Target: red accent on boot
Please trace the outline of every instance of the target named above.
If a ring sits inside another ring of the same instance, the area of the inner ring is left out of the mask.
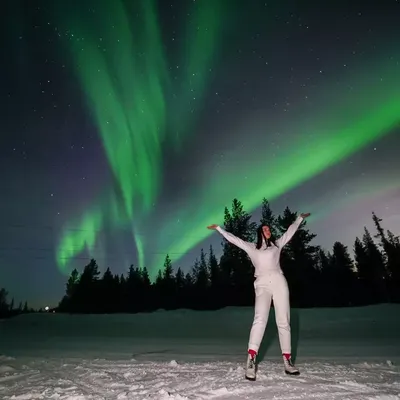
[[[287,359],[285,360],[290,360],[291,358],[291,354],[289,353],[283,353],[283,356]]]
[[[254,350],[250,349],[248,350],[248,354],[250,354],[251,358],[254,358],[257,354],[258,353]]]

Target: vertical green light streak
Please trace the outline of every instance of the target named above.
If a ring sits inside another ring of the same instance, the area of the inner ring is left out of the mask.
[[[109,10],[110,16],[115,24],[113,29],[109,30],[108,43],[112,49],[105,51],[98,47],[98,40],[91,38],[85,38],[84,48],[80,47],[81,43],[76,41],[73,51],[79,77],[90,102],[103,142],[106,154],[120,188],[128,217],[133,219],[135,206],[137,218],[150,209],[156,197],[160,183],[161,143],[165,126],[165,108],[163,90],[166,69],[161,52],[161,44],[152,1],[142,1],[145,32],[133,41],[125,11],[120,1],[112,2],[113,10]],[[145,48],[145,54],[140,52]]]
[[[103,224],[103,217],[102,212],[98,209],[94,209],[91,213],[84,216],[81,221],[65,228],[70,234],[64,237],[62,244],[57,248],[57,258],[60,268],[64,269],[68,264],[72,258],[86,249],[92,251],[95,245],[97,235]]]
[[[116,228],[131,226],[138,252],[140,265],[144,265],[144,247],[143,238],[136,235],[138,228],[156,202],[162,179],[162,147],[168,144],[168,130],[166,124],[166,88],[173,90],[163,48],[154,0],[142,0],[132,6],[135,10],[127,10],[121,0],[96,4],[90,20],[79,15],[66,16],[68,12],[62,13],[63,26],[74,26],[68,42],[76,72],[86,96],[103,142],[105,153],[118,186],[118,191],[112,190],[111,203],[100,203],[104,218],[112,219]],[[187,68],[182,68],[186,77],[186,93],[188,85],[196,92],[204,88],[212,53],[216,47],[217,26],[220,21],[220,6],[209,0],[197,4],[193,3],[195,26],[189,25],[194,42],[186,41],[188,52]],[[57,253],[58,265],[65,271],[65,263],[59,258],[67,253],[71,258],[83,251],[86,245],[95,241],[96,234],[87,222],[97,215],[90,210],[85,212],[82,218],[89,230],[79,235],[66,227],[61,238]],[[185,125],[189,124],[192,106],[183,100],[179,106],[180,120],[178,125],[186,132]],[[137,17],[133,20],[128,17],[129,11]],[[119,206],[122,198],[123,210]],[[71,243],[80,244],[72,248]]]
[[[204,0],[192,4],[193,9],[186,21],[182,52],[183,57],[182,64],[184,65],[183,72],[182,89],[178,90],[178,94],[175,99],[175,105],[172,111],[174,118],[172,123],[173,127],[175,145],[180,147],[185,136],[189,136],[197,117],[195,116],[202,110],[202,102],[208,87],[206,83],[213,77],[213,67],[218,56],[217,51],[221,42],[222,30],[228,22],[221,19],[225,9],[225,0]]]

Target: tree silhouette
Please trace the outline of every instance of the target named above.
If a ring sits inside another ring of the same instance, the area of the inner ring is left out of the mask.
[[[281,262],[281,266],[284,273],[287,278],[290,290],[291,304],[296,307],[308,307],[315,306],[317,301],[313,290],[316,285],[320,284],[322,279],[319,271],[316,267],[315,259],[318,257],[319,247],[309,244],[317,236],[311,233],[305,227],[304,221],[288,244],[282,249]],[[277,218],[277,228],[279,235],[282,235],[296,219],[297,214],[286,207],[282,215]]]
[[[10,304],[8,301],[9,292],[4,288],[0,288],[0,319],[7,318],[22,314],[23,313],[34,312],[34,310],[30,310],[26,301],[24,307],[22,307],[22,303],[20,303],[18,308],[14,308],[14,298],[11,299]]]
[[[9,305],[7,301],[8,292],[3,288],[1,288],[0,291],[0,317],[4,317],[8,315],[9,311]]]
[[[200,256],[200,260],[196,259],[193,268],[194,288],[193,286],[194,293],[193,291],[194,303],[196,304],[203,305],[206,309],[209,302],[209,296],[208,298],[209,290],[209,283],[210,285],[208,269],[205,253],[201,248]]]
[[[225,292],[226,298],[231,305],[250,305],[253,301],[253,290],[252,285],[254,273],[253,267],[247,255],[244,251],[233,245],[224,239],[223,242],[223,254],[220,261],[220,266],[223,278],[224,285],[223,290]],[[230,212],[226,207],[225,212],[224,224],[226,230],[245,241],[253,241],[255,236],[256,223],[251,222],[251,215],[244,210],[242,203],[235,198],[232,203],[232,208]]]
[[[187,298],[188,293],[186,293],[185,281],[185,277],[183,272],[182,272],[181,268],[178,268],[175,276],[176,292],[176,304],[177,308],[183,308],[187,306],[187,301],[184,300]]]
[[[141,299],[140,299],[142,304],[141,309],[144,311],[150,311],[154,309],[153,299],[152,292],[152,287],[148,271],[146,267],[144,267],[140,270],[141,284],[141,289],[142,287],[141,295]]]
[[[126,289],[126,297],[127,303],[126,308],[131,312],[137,312],[141,310],[141,302],[142,282],[141,273],[139,268],[135,268],[134,265],[131,265],[128,272],[125,285]]]
[[[160,292],[161,296],[160,295],[161,302],[165,305],[164,309],[172,309],[176,308],[175,285],[175,279],[171,260],[168,254],[167,254],[164,262],[164,266],[160,288]]]
[[[117,308],[118,304],[118,287],[119,285],[118,278],[114,277],[109,267],[107,268],[102,277],[99,287],[99,302],[98,307],[100,312],[106,313],[110,313]]]
[[[356,284],[357,282],[355,272],[355,267],[347,248],[345,245],[339,242],[334,242],[332,256],[324,274],[329,285],[327,292],[330,298],[329,305],[334,306],[339,306],[341,307],[354,305],[357,300],[358,293]]]
[[[74,296],[76,289],[79,283],[80,276],[77,270],[78,269],[74,269],[71,274],[67,282],[66,295],[70,298]]]
[[[96,261],[93,259],[91,259],[88,265],[86,265],[81,275],[78,283],[76,289],[72,304],[72,309],[77,312],[82,312],[86,313],[91,312],[99,312],[99,294],[100,294],[98,282],[100,273]]]
[[[208,262],[207,262],[209,274],[210,282],[210,293],[209,297],[210,301],[210,308],[219,308],[224,305],[223,292],[223,284],[222,277],[223,279],[222,273],[219,266],[218,261],[214,253],[212,245],[210,245],[208,257]]]
[[[373,211],[372,216],[377,232],[376,238],[380,239],[380,245],[384,252],[386,271],[389,279],[388,282],[387,287],[389,291],[389,295],[393,300],[398,301],[400,300],[400,246],[399,239],[394,236],[389,230],[386,236],[384,230],[381,225],[382,219],[378,218],[376,214]]]
[[[375,302],[389,301],[388,282],[389,277],[386,269],[384,256],[378,248],[373,240],[369,231],[364,227],[363,244],[367,257],[366,262],[365,281],[370,291],[369,295],[376,298]],[[362,269],[359,273],[360,277],[364,276]]]

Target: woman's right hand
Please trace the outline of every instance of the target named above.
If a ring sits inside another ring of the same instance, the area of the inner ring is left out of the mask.
[[[219,226],[215,224],[213,224],[209,226],[208,225],[207,229],[214,230]]]

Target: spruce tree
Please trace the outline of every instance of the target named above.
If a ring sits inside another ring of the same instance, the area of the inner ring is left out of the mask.
[[[119,290],[118,297],[118,302],[119,306],[118,307],[118,311],[121,312],[125,313],[129,312],[128,307],[128,294],[126,277],[122,273],[119,279],[118,292]]]
[[[66,285],[66,294],[68,298],[72,298],[74,295],[79,282],[80,276],[80,275],[77,269],[74,269],[71,273]]]
[[[195,297],[193,296],[194,282],[194,278],[191,272],[187,272],[185,276],[184,282],[185,290],[185,304],[186,304],[188,308],[192,308],[196,305],[195,302]]]
[[[210,300],[210,307],[215,309],[220,308],[223,303],[224,305],[223,293],[222,278],[222,274],[216,257],[213,249],[212,245],[210,245],[208,261],[208,270],[210,282],[210,292],[209,296]]]
[[[163,280],[167,282],[173,281],[173,269],[171,260],[168,254],[167,253],[164,263],[163,276]]]
[[[368,261],[371,266],[373,273],[374,278],[379,295],[378,301],[382,302],[389,301],[388,284],[388,278],[389,278],[385,264],[385,257],[379,249],[373,240],[368,230],[364,228],[363,242],[367,252],[368,257]]]
[[[8,316],[9,311],[9,307],[7,297],[8,297],[8,293],[5,288],[1,288],[0,291],[0,317],[4,317]]]
[[[194,292],[193,294],[197,309],[208,308],[209,302],[209,278],[208,269],[205,252],[201,248],[200,256],[200,260],[196,259],[193,267],[192,272],[194,280]]]
[[[100,274],[96,260],[91,259],[89,263],[85,266],[83,271],[79,278],[78,277],[77,271],[73,271],[67,284],[67,296],[68,300],[64,304],[60,304],[61,309],[67,304],[68,311],[73,312],[83,313],[98,312],[99,299],[101,293],[99,285],[99,276]]]
[[[156,278],[155,282],[153,286],[153,296],[152,301],[153,305],[153,309],[164,308],[163,299],[164,301],[163,294],[163,283],[164,283],[162,270],[160,269],[159,268]]]
[[[212,245],[210,245],[208,260],[208,273],[210,280],[210,286],[213,288],[218,288],[221,279],[220,274],[218,262],[213,249]]]
[[[328,275],[330,283],[331,303],[332,306],[353,306],[357,300],[357,289],[356,282],[355,267],[347,248],[345,245],[339,242],[334,242],[330,266]]]
[[[176,286],[178,290],[183,290],[185,286],[185,278],[184,274],[181,269],[180,266],[177,271],[175,276]]]
[[[331,261],[332,256],[330,252],[325,251],[324,249],[320,248],[317,252],[317,256],[315,260],[316,269],[323,273],[330,267]]]
[[[363,292],[363,297],[365,304],[375,304],[383,301],[387,301],[388,295],[386,284],[387,284],[387,273],[386,273],[384,257],[373,240],[367,228],[364,228],[364,232],[362,242],[357,238],[355,244],[355,256],[358,276]]]
[[[371,295],[367,293],[373,291],[371,283],[372,275],[369,268],[371,266],[368,262],[368,255],[363,243],[357,236],[353,246],[355,262],[357,278],[359,284],[358,303],[361,305],[369,304]]]
[[[394,235],[391,231],[387,230],[387,235],[388,241],[392,248],[393,249],[392,264],[390,272],[391,276],[390,275],[391,281],[391,290],[393,301],[400,302],[400,241],[399,237]]]
[[[309,244],[317,236],[311,233],[305,227],[307,222],[303,222],[297,231],[286,246],[282,249],[281,258],[281,267],[287,279],[290,290],[291,303],[294,307],[303,306],[307,307],[314,306],[318,306],[319,299],[316,298],[314,288],[321,283],[321,275],[315,266],[315,261],[318,255],[319,247]],[[286,207],[282,215],[277,218],[278,235],[283,235],[289,227],[297,218],[297,214]]]
[[[98,311],[104,313],[108,313],[115,312],[116,302],[116,295],[117,295],[115,282],[114,277],[109,267],[108,267],[104,273],[100,283],[100,293],[99,300],[100,304],[98,304]]]
[[[379,239],[379,243],[384,252],[385,258],[385,262],[386,270],[388,277],[387,285],[389,292],[391,296],[396,301],[400,300],[400,245],[396,243],[394,236],[390,231],[386,237],[384,230],[381,225],[382,219],[378,218],[376,214],[373,211],[372,216],[377,232],[375,238]]]
[[[209,286],[209,279],[207,263],[205,254],[203,250],[204,249],[201,249],[200,256],[200,261],[196,259],[195,262],[193,269],[193,276],[195,281],[195,285],[198,290],[205,293],[207,290]]]
[[[184,274],[179,266],[175,275],[175,279],[176,285],[175,284],[176,290],[176,294],[175,294],[177,301],[176,299],[177,307],[180,308],[185,308],[187,305],[185,301],[185,294],[186,296],[185,289],[185,279]]]
[[[155,282],[156,287],[157,286],[161,286],[163,281],[163,274],[161,270],[162,269],[159,269],[157,275]]]
[[[254,269],[246,253],[234,245],[225,240],[223,242],[223,254],[221,258],[220,264],[224,282],[224,291],[230,305],[249,305],[253,303],[253,284]],[[226,207],[224,221],[225,229],[234,235],[245,241],[254,241],[255,235],[256,224],[251,221],[251,215],[244,210],[242,203],[235,198],[232,203],[232,208],[230,212]]]
[[[321,284],[315,288],[316,295],[319,300],[319,304],[322,306],[332,306],[332,291],[337,290],[333,286],[330,277],[331,273],[331,269],[332,257],[331,253],[324,250],[325,249],[320,248],[317,253],[315,261],[315,267],[319,274],[321,278]]]
[[[140,309],[143,311],[150,311],[154,309],[153,288],[149,275],[148,269],[144,265],[144,267],[140,269],[141,292],[140,293]]]
[[[151,285],[151,283],[148,271],[146,267],[144,267],[140,270],[141,272],[141,279],[143,283],[144,288],[146,289],[150,287]]]
[[[139,268],[131,265],[128,271],[126,282],[126,288],[127,310],[130,312],[138,312],[142,310],[142,306],[143,302],[142,303],[141,295],[142,281],[141,272]]]
[[[171,260],[167,253],[164,263],[161,291],[162,297],[162,302],[165,306],[163,307],[166,309],[172,309],[176,308],[176,299],[173,295],[176,293],[175,286],[175,280],[174,273]]]

